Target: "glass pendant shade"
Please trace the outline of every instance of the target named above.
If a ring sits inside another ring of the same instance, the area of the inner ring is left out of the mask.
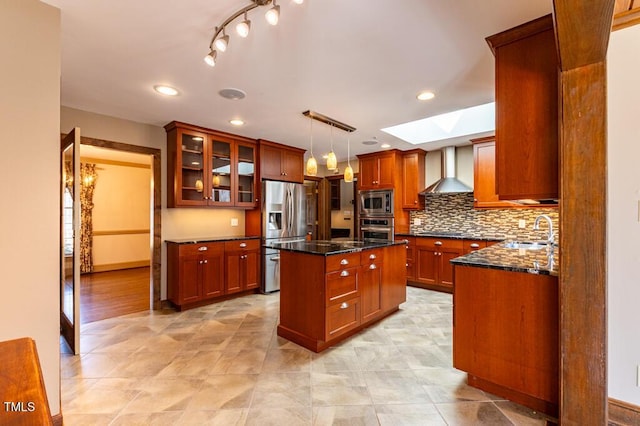
[[[344,181],[348,183],[353,182],[354,177],[354,173],[352,167],[348,164],[344,172]]]
[[[332,171],[337,169],[337,158],[334,152],[332,150],[328,155],[326,166],[328,170]]]
[[[310,176],[316,176],[317,174],[318,166],[315,157],[311,156],[307,161],[306,166],[306,174]]]

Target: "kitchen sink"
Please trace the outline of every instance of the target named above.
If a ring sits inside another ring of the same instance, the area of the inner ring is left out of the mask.
[[[540,242],[518,241],[509,241],[504,244],[504,247],[514,249],[538,250],[545,248],[549,245],[545,242]]]

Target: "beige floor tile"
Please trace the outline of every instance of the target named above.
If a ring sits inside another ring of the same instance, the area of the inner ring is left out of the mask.
[[[307,407],[280,407],[254,408],[250,409],[247,417],[246,426],[308,426],[312,424],[312,410],[310,406]]]
[[[447,425],[434,404],[396,404],[394,405],[375,405],[379,423],[384,426],[445,426]]]
[[[459,402],[461,403],[436,404],[437,408],[448,425],[498,426],[511,426],[514,424],[491,402]]]
[[[221,355],[216,363],[211,365],[209,370],[209,374],[217,375],[222,374],[259,374],[262,370],[263,363],[266,356],[266,350],[262,349],[227,349],[221,352]]]
[[[267,372],[310,372],[311,358],[312,357],[311,352],[303,348],[290,349],[286,349],[272,349],[267,352],[262,371]]]
[[[359,371],[338,371],[334,372],[311,372],[311,384],[313,387],[318,386],[366,386],[366,382],[363,373]]]
[[[391,371],[376,371],[364,372],[364,376],[374,404],[389,404],[412,403],[432,403],[424,388],[418,381],[413,372],[409,370],[397,371],[389,370]]]
[[[65,426],[109,426],[113,420],[117,417],[117,414],[76,414],[63,412],[63,418]]]
[[[364,426],[377,425],[378,421],[374,407],[371,405],[365,405],[361,406],[335,406],[314,408],[313,417],[314,417],[313,426]]]
[[[509,401],[494,401],[494,403],[503,414],[516,425],[525,426],[542,426],[546,425],[547,418],[555,423],[558,420]]]
[[[310,373],[304,373],[290,372],[288,373],[264,373],[259,376],[255,389],[251,406],[253,408],[264,408],[275,407],[279,408],[302,407],[311,407],[311,384]]]
[[[173,412],[164,412],[144,413],[122,414],[114,419],[110,426],[173,426],[178,424],[179,420],[183,413],[182,411],[175,411]]]
[[[327,372],[350,371],[361,371],[363,365],[353,347],[345,346],[338,347],[332,348],[317,354],[312,354],[312,363],[311,367],[313,372]]]
[[[188,405],[187,411],[195,411],[225,409],[230,409],[249,408],[257,380],[257,375],[231,374],[208,376],[204,381],[201,387],[192,397]]]
[[[205,411],[185,411],[182,416],[176,424],[183,426],[241,426],[245,424],[249,410],[247,409],[229,409],[225,410]]]
[[[331,406],[354,405],[372,405],[372,399],[366,386],[333,385],[331,386],[313,386],[311,391],[312,399],[313,406]]]
[[[139,387],[140,391],[122,411],[124,413],[150,413],[170,411],[181,411],[185,410],[192,398],[200,389],[204,381],[203,379],[189,378],[155,378],[155,377],[143,381]]]

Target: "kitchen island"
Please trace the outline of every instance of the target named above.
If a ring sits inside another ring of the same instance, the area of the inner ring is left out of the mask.
[[[372,240],[358,241],[303,241],[283,243],[273,243],[268,247],[280,250],[280,321],[277,331],[278,335],[309,349],[315,352],[319,352],[350,336],[369,325],[398,310],[400,304],[406,301],[406,282],[405,278],[406,258],[405,240],[392,242]]]

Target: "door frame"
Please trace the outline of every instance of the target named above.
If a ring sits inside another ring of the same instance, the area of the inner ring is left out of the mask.
[[[150,298],[150,310],[158,310],[162,309],[161,293],[161,249],[162,245],[161,234],[161,204],[162,196],[161,173],[161,150],[156,148],[152,148],[118,142],[99,139],[81,136],[80,141],[80,145],[85,145],[127,152],[152,156],[152,165],[151,169],[152,175],[152,194],[151,207],[153,210],[153,222],[152,230],[153,234],[151,251]]]

